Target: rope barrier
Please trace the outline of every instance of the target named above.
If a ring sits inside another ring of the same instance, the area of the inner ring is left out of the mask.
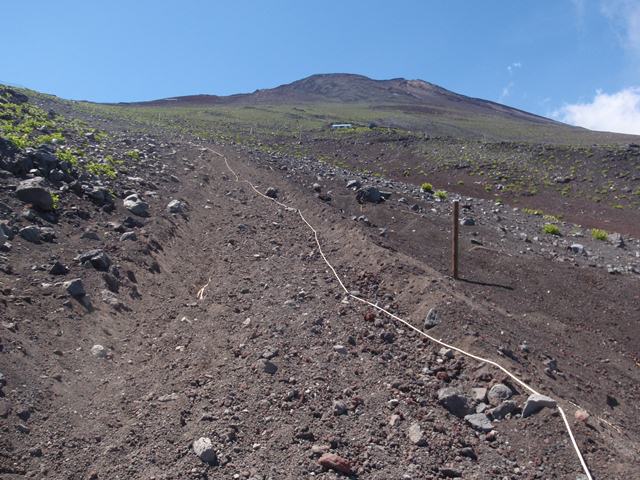
[[[424,337],[437,344],[455,351],[470,358],[492,365],[500,370],[528,391],[536,395],[541,395],[540,393],[520,379],[504,367],[496,362],[466,351],[460,348],[442,341],[424,332],[405,320],[383,308],[367,300],[354,295],[349,292],[336,270],[327,258],[322,249],[317,230],[308,222],[300,209],[291,207],[279,201],[260,192],[252,183],[245,179],[241,179],[237,173],[230,166],[226,156],[214,150],[210,150],[215,154],[222,158],[227,168],[235,177],[237,182],[247,183],[258,195],[273,202],[289,211],[298,213],[301,219],[313,233],[320,254],[324,262],[330,269],[347,296],[371,307],[399,322]],[[561,406],[556,401],[556,406],[562,418],[574,449],[584,472],[588,480],[594,480],[582,455],[571,428],[565,413]]]

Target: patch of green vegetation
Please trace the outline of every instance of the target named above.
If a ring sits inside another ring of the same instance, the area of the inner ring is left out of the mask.
[[[51,196],[52,198],[53,206],[52,204],[54,210],[58,210],[58,209],[60,206],[60,196],[57,194],[53,193]]]
[[[560,229],[557,225],[550,223],[548,223],[543,226],[542,231],[543,233],[553,235],[559,236],[561,232],[560,233]]]
[[[26,134],[21,135],[17,134],[11,133],[6,135],[6,137],[16,148],[23,149],[29,146],[29,140]]]
[[[437,190],[434,194],[436,198],[437,198],[441,200],[446,200],[448,196],[447,192],[443,190]]]
[[[140,152],[137,150],[131,150],[125,153],[126,156],[133,160],[138,161],[140,160]]]
[[[432,184],[428,182],[423,182],[420,187],[422,191],[428,193],[433,193],[433,186]]]
[[[55,143],[64,142],[64,137],[61,132],[57,132],[50,134],[42,135],[36,138],[35,142],[38,146],[50,143]]]
[[[523,208],[522,211],[524,213],[532,215],[541,216],[543,215],[543,211],[538,209]]]
[[[561,215],[544,214],[543,217],[544,220],[548,222],[557,222],[561,221]]]
[[[108,163],[88,162],[85,167],[86,171],[94,175],[99,176],[104,176],[111,179],[115,179],[117,176],[117,172],[114,167],[114,166]]]
[[[79,162],[77,156],[69,149],[61,149],[57,151],[57,155],[60,161],[69,163],[72,167],[77,167]]]
[[[591,231],[591,235],[594,239],[602,241],[606,241],[608,237],[608,233],[604,230],[603,229],[593,228]]]

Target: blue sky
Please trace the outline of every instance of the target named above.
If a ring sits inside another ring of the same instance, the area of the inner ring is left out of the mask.
[[[494,0],[299,1],[290,0],[256,1],[153,0],[121,1],[23,0],[4,2],[0,80],[69,98],[99,101],[132,101],[198,93],[229,94],[276,86],[316,73],[344,72],[359,73],[375,78],[421,78],[463,94],[493,100],[536,113],[578,123],[596,119],[604,110],[624,127],[636,122],[640,131],[640,0],[538,0],[530,2]]]

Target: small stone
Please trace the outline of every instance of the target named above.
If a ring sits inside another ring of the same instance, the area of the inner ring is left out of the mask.
[[[444,468],[440,469],[440,472],[444,477],[449,478],[458,478],[462,477],[462,473],[455,469],[451,468]]]
[[[217,456],[215,451],[213,447],[211,439],[207,437],[201,437],[193,442],[192,447],[195,454],[199,457],[201,461],[208,464],[213,465],[217,463]]]
[[[120,240],[121,242],[128,241],[135,241],[137,238],[137,236],[135,232],[131,231],[127,232],[126,232],[121,235]]]
[[[426,446],[427,442],[421,427],[418,423],[412,423],[408,430],[408,435],[409,439],[414,445],[421,446]]]
[[[92,355],[93,355],[99,358],[106,358],[108,353],[107,349],[103,346],[98,344],[92,346],[90,351]]]
[[[167,206],[167,212],[173,214],[180,214],[185,213],[187,207],[186,203],[176,199],[174,199],[169,202]]]
[[[469,447],[463,447],[459,452],[461,456],[472,459],[473,460],[477,460],[477,456],[473,448]]]
[[[527,417],[539,411],[544,408],[552,408],[556,407],[556,401],[546,396],[538,394],[533,394],[528,397],[523,408],[522,413],[523,418]]]
[[[390,416],[389,421],[389,425],[393,427],[395,427],[402,419],[402,417],[400,415],[394,414]]]
[[[574,416],[577,421],[585,423],[589,418],[590,416],[588,412],[583,409],[579,409],[575,412]]]
[[[348,351],[346,347],[342,345],[334,345],[333,350],[338,353],[342,355],[347,355],[348,353]]]
[[[443,347],[439,350],[438,355],[444,358],[450,359],[454,357],[454,351],[451,349],[444,347]]]
[[[467,415],[463,418],[475,429],[484,432],[488,432],[493,429],[493,425],[486,414],[482,413],[477,413],[473,414]]]
[[[578,255],[582,255],[585,253],[585,249],[583,245],[582,244],[574,243],[569,246],[569,250],[574,254]]]
[[[266,359],[262,358],[258,360],[257,364],[257,368],[265,373],[272,375],[276,373],[278,369],[278,367],[273,363]]]
[[[333,413],[335,416],[346,415],[348,411],[348,409],[346,403],[342,401],[338,400],[333,402]]]
[[[323,467],[348,475],[352,474],[352,468],[350,462],[346,459],[342,457],[335,454],[329,453],[324,453],[318,460],[318,464]]]
[[[277,189],[273,187],[269,187],[265,192],[265,195],[270,198],[274,199],[278,198],[278,191]]]
[[[474,226],[476,223],[474,219],[470,217],[466,217],[460,220],[460,224],[463,226]]]
[[[322,188],[320,184],[316,183],[315,182],[312,186],[312,188],[314,191],[319,193],[320,192]]]
[[[49,270],[49,274],[54,275],[64,275],[69,272],[69,268],[63,264],[58,261],[56,261],[51,267]]]
[[[472,399],[479,402],[484,402],[486,398],[487,394],[487,389],[485,388],[473,388],[471,389],[472,395]]]
[[[436,326],[441,323],[438,312],[436,309],[432,308],[433,309],[430,309],[425,319],[424,324],[424,330],[428,330]]]
[[[487,395],[487,399],[491,405],[496,406],[505,401],[509,399],[513,394],[512,390],[507,386],[503,384],[495,384],[489,391]]]

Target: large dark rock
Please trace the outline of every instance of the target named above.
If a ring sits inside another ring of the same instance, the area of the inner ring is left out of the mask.
[[[16,189],[15,193],[18,199],[24,202],[32,204],[35,207],[44,211],[52,211],[54,206],[52,195],[45,187],[45,182],[43,178],[39,177],[25,180],[20,183]]]
[[[448,388],[443,388],[438,391],[438,402],[442,405],[451,413],[456,416],[462,418],[474,411],[472,400],[455,388],[447,387]]]
[[[3,86],[0,86],[0,103],[7,103],[22,104],[28,102],[28,96],[11,88]]]
[[[387,192],[382,192],[375,187],[369,186],[358,190],[356,193],[356,200],[361,204],[366,202],[373,203],[380,203],[384,201],[390,197],[391,193]]]
[[[32,160],[34,165],[40,170],[44,173],[48,175],[52,170],[58,167],[59,161],[55,154],[47,147],[41,147],[36,150],[29,153],[29,155]]]

